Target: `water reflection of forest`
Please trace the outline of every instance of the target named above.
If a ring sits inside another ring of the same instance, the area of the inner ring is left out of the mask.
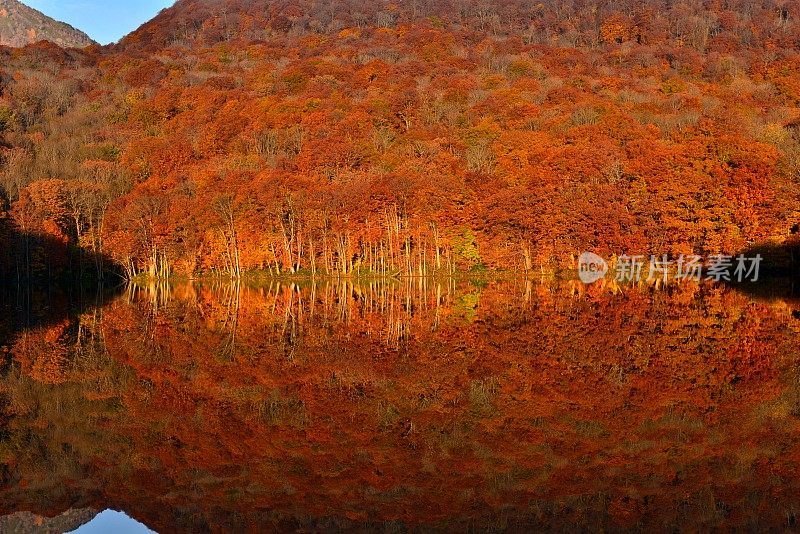
[[[430,527],[438,530],[554,528],[628,529],[793,526],[800,502],[796,475],[800,453],[800,329],[794,301],[771,290],[750,294],[719,285],[678,285],[667,288],[594,286],[566,283],[435,281],[418,279],[390,283],[273,284],[262,287],[205,284],[135,287],[102,305],[80,307],[56,319],[6,331],[0,345],[7,357],[1,381],[0,515],[23,510],[53,516],[71,508],[119,508],[157,530],[370,529]]]

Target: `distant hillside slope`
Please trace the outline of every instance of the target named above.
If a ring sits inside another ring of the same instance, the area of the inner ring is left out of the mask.
[[[222,42],[258,42],[284,35],[334,35],[346,28],[406,28],[410,25],[427,25],[437,30],[471,32],[472,37],[517,38],[528,44],[556,45],[562,47],[596,47],[606,43],[634,43],[642,45],[673,45],[707,51],[730,52],[738,48],[762,48],[768,46],[793,49],[798,46],[796,28],[800,12],[800,3],[795,0],[688,0],[682,1],[646,0],[430,0],[177,0],[173,6],[165,10],[121,41],[120,47],[127,50],[135,49],[152,52],[171,46],[194,48]]]
[[[57,21],[15,0],[0,0],[0,45],[15,47],[21,47],[42,40],[48,40],[60,46],[81,48],[95,43],[89,36],[65,23]]]

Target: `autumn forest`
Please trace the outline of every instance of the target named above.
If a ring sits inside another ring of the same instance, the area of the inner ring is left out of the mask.
[[[788,0],[180,0],[113,45],[13,0],[0,0],[0,42],[27,46],[0,47],[0,532],[70,532],[114,510],[120,533],[133,523],[160,532],[619,532],[794,531],[800,523],[800,307],[796,278],[800,256],[800,1]],[[764,261],[759,283],[701,279],[675,283],[584,280],[579,258],[589,250],[617,266],[620,256],[750,255]]]
[[[733,254],[751,247],[792,245],[800,224],[800,53],[800,11],[796,3],[783,0],[579,0],[542,2],[453,0],[361,1],[182,0],[116,45],[65,50],[44,42],[19,49],[0,49],[0,268],[5,279],[70,276],[101,277],[112,269],[121,277],[327,275],[434,276],[486,270],[543,274],[574,268],[576,256],[585,249],[604,254]]]

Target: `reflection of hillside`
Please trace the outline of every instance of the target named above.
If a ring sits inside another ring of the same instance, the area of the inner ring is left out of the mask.
[[[0,420],[0,474],[5,501],[0,510],[0,515],[14,513],[0,518],[0,532],[29,531],[24,525],[35,524],[41,532],[64,531],[65,525],[72,525],[71,529],[91,519],[96,512],[85,510],[70,511],[60,514],[66,507],[59,505],[42,508],[39,501],[21,495],[38,492],[35,485],[29,485],[23,474],[14,470],[14,466],[30,461],[37,464],[37,469],[54,469],[50,475],[54,481],[65,473],[65,459],[69,451],[46,451],[38,447],[45,445],[35,431],[35,419],[18,418],[23,414],[36,414],[38,421],[57,420],[66,423],[71,419],[78,422],[84,419],[83,404],[76,404],[76,399],[82,398],[83,390],[78,393],[75,385],[67,385],[57,398],[49,399],[53,384],[64,384],[67,374],[82,370],[81,362],[89,345],[94,345],[96,354],[99,339],[88,333],[87,325],[99,320],[103,304],[118,293],[113,289],[98,287],[55,286],[39,288],[24,285],[19,287],[0,286]],[[67,496],[68,492],[64,487],[46,485],[41,491],[52,496],[53,488]],[[62,426],[60,440],[64,443],[69,442],[70,426]],[[38,516],[24,513],[35,509],[55,518],[47,521]],[[17,427],[16,423],[24,420],[33,427]],[[36,355],[32,361],[24,359],[30,355]],[[26,369],[20,374],[20,365]]]
[[[416,284],[318,286],[136,288],[97,315],[84,315],[77,335],[57,335],[47,329],[27,332],[12,348],[15,362],[0,386],[6,396],[8,424],[0,459],[6,466],[0,513],[26,507],[51,514],[74,506],[119,507],[157,530],[215,530],[378,528],[426,525],[446,530],[537,527],[631,528],[789,526],[800,503],[795,475],[800,454],[800,392],[797,371],[798,326],[789,309],[779,303],[753,302],[745,295],[717,286],[677,286],[664,291],[511,283],[422,285]]]
[[[72,531],[92,520],[97,514],[97,510],[87,509],[74,510],[70,509],[60,515],[50,518],[35,515],[28,512],[20,512],[0,517],[0,531],[9,534],[35,533],[40,534],[59,534]]]
[[[766,302],[781,303],[796,310],[800,310],[800,285],[798,285],[800,279],[793,277],[769,277],[754,283],[731,284],[731,287],[737,291],[742,293],[755,300]]]

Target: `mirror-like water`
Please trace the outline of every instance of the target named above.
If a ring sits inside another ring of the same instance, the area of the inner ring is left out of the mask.
[[[190,285],[131,288],[102,302],[96,295],[68,312],[64,296],[25,297],[25,321],[19,321],[20,298],[11,297],[0,330],[0,515],[7,526],[24,512],[50,518],[71,510],[121,510],[156,531],[393,530],[659,529],[793,527],[800,512],[800,304],[792,299],[749,294],[719,285],[681,285],[665,289],[586,286],[574,283],[408,281],[395,283],[240,286]]]

